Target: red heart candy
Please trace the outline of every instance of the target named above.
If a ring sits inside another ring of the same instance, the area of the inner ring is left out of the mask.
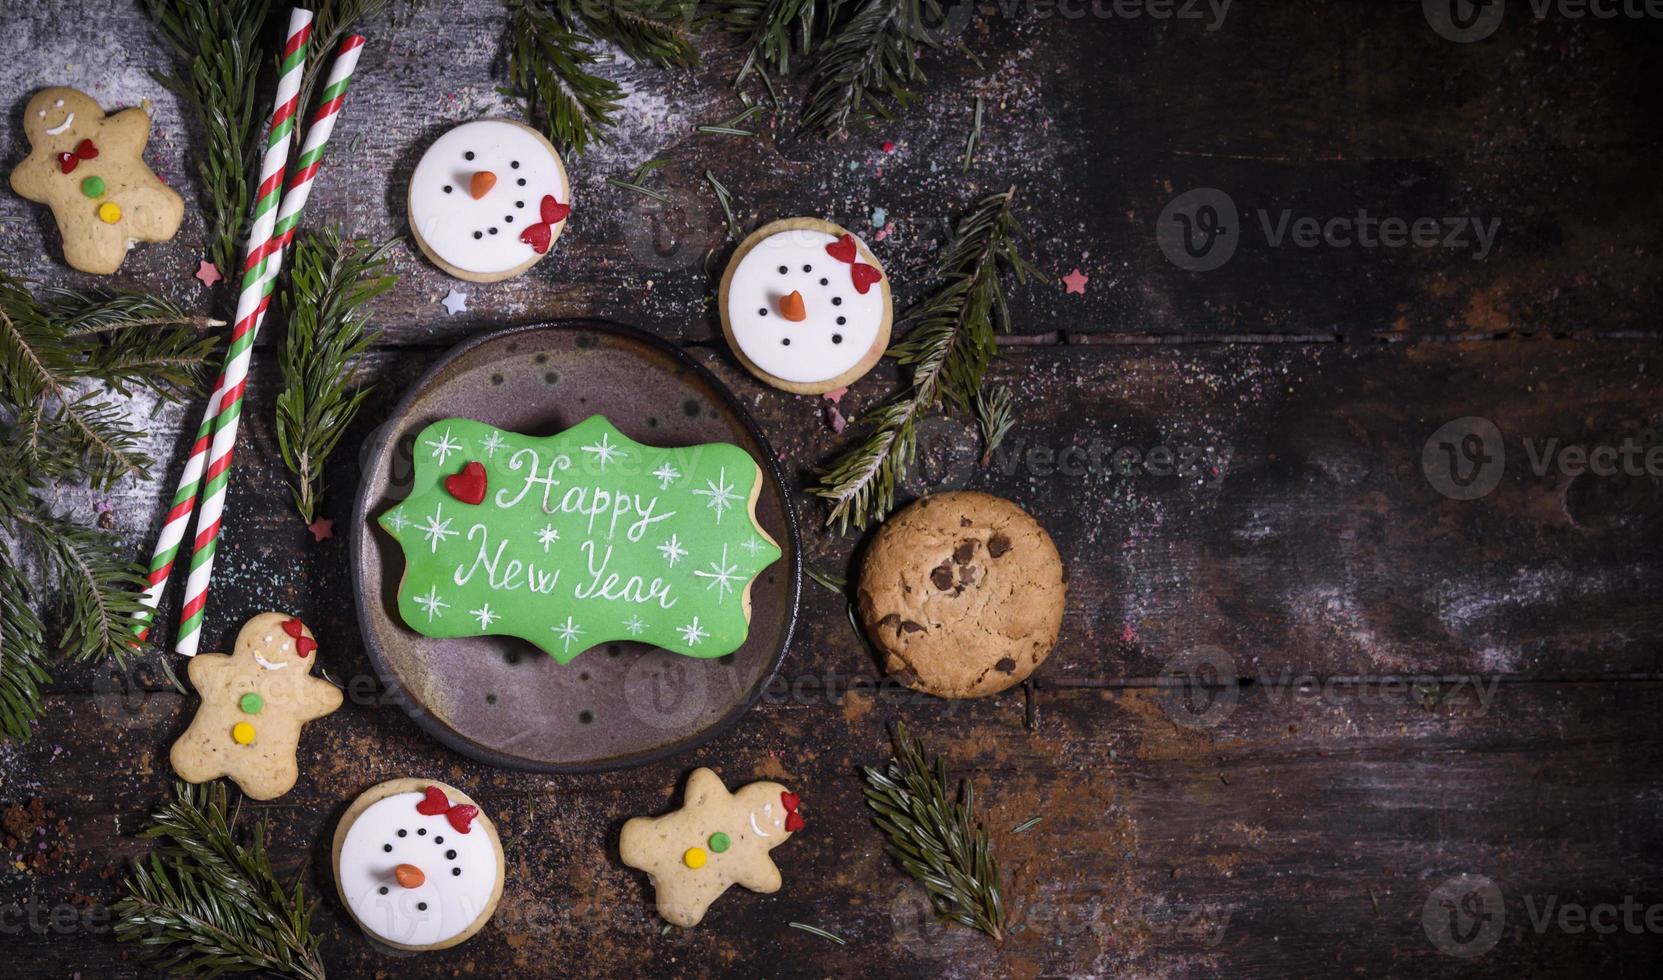
[[[865,295],[872,285],[882,279],[882,274],[875,267],[861,263],[854,263],[851,268],[851,275],[853,283],[858,293]]]
[[[554,224],[565,220],[571,212],[570,205],[557,202],[553,196],[546,195],[541,199],[540,208],[542,221],[547,224]]]
[[[99,151],[93,142],[89,139],[83,139],[77,146],[75,150],[75,155],[81,159],[93,159],[99,156]]]
[[[548,224],[537,224],[528,227],[521,233],[520,240],[532,248],[539,255],[547,252],[551,241],[551,232]]]
[[[73,153],[67,152],[60,152],[57,156],[61,173],[65,174],[69,174],[78,166],[79,160]]]
[[[852,235],[845,232],[837,241],[826,245],[825,250],[834,258],[845,263],[851,263],[855,262],[857,254],[856,244]]]
[[[447,820],[458,833],[466,834],[470,832],[470,823],[477,815],[478,811],[477,807],[469,804],[461,804],[449,808],[446,813]]]
[[[438,787],[430,786],[425,789],[424,799],[416,805],[417,812],[426,815],[435,815],[446,813],[450,808],[449,801],[445,795]]]
[[[296,618],[290,618],[282,624],[283,631],[291,637],[297,639],[303,636],[304,624]]]
[[[788,791],[781,793],[782,804],[787,811],[795,812],[798,808],[800,799],[799,795]]]
[[[482,463],[474,460],[465,465],[461,472],[447,477],[444,482],[445,489],[455,498],[470,505],[478,505],[484,500],[487,487],[486,471]]]
[[[784,824],[784,828],[787,832],[794,833],[804,828],[807,825],[801,815],[796,812],[788,813]]]

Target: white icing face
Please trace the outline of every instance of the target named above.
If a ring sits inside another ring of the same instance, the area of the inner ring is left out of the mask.
[[[784,833],[784,809],[772,803],[767,803],[757,810],[752,810],[749,815],[750,830],[760,838],[770,838]]]
[[[839,237],[819,231],[789,229],[763,239],[740,259],[729,282],[727,314],[733,337],[747,358],[764,372],[789,382],[810,383],[834,378],[853,368],[874,344],[885,314],[885,294],[880,283],[871,282],[864,293],[858,291],[852,277],[852,265],[826,251]],[[800,321],[790,317],[800,314],[790,297],[794,292],[801,299]],[[857,250],[855,262],[865,262]]]
[[[341,889],[355,918],[369,931],[382,939],[408,946],[431,946],[461,934],[486,912],[497,878],[497,855],[490,838],[475,820],[467,834],[458,833],[444,815],[423,815],[416,810],[424,794],[411,792],[392,795],[369,806],[351,825],[343,842],[338,867]],[[417,877],[410,869],[419,873],[420,883],[410,887]]]
[[[455,127],[434,141],[416,166],[409,187],[409,206],[412,225],[430,251],[445,263],[467,272],[485,275],[507,273],[539,257],[532,245],[521,240],[527,228],[543,223],[539,207],[545,195],[562,204],[570,204],[569,184],[557,154],[538,134],[522,126],[502,120],[480,120]]]

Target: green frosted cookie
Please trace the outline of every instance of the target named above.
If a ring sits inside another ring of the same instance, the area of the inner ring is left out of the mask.
[[[564,665],[595,644],[634,639],[700,659],[726,655],[741,646],[749,630],[751,581],[782,552],[753,515],[763,476],[755,461],[736,445],[718,443],[659,449],[631,441],[599,414],[555,436],[537,439],[457,417],[426,426],[414,443],[414,479],[410,496],[381,516],[378,523],[400,544],[407,566],[397,594],[400,616],[415,631],[433,637],[512,635],[539,646]]]

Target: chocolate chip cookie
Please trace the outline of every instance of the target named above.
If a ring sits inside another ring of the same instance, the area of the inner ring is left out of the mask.
[[[946,698],[978,697],[1002,691],[1024,680],[1049,654],[1057,638],[1066,598],[1065,570],[1050,536],[1032,517],[1010,501],[979,492],[959,491],[924,497],[889,519],[879,530],[863,562],[856,603],[869,636],[885,659],[884,669],[915,689]]]

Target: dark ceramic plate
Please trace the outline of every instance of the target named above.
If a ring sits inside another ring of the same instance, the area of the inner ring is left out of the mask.
[[[549,772],[597,771],[633,765],[690,749],[724,731],[756,700],[784,657],[795,623],[802,568],[796,518],[772,449],[740,403],[713,375],[670,344],[631,328],[592,320],[502,330],[463,344],[445,356],[406,394],[390,419],[372,438],[353,515],[353,581],[363,637],[374,668],[419,725],[446,746],[492,765]],[[765,476],[756,511],[759,522],[782,547],[783,557],[754,580],[749,638],[737,652],[714,660],[697,660],[629,641],[597,645],[564,666],[526,642],[510,637],[439,639],[422,636],[404,625],[394,604],[405,561],[394,543],[373,521],[408,492],[413,437],[434,420],[458,415],[538,437],[555,434],[598,412],[633,440],[662,447],[721,441],[736,444],[756,458]]]

